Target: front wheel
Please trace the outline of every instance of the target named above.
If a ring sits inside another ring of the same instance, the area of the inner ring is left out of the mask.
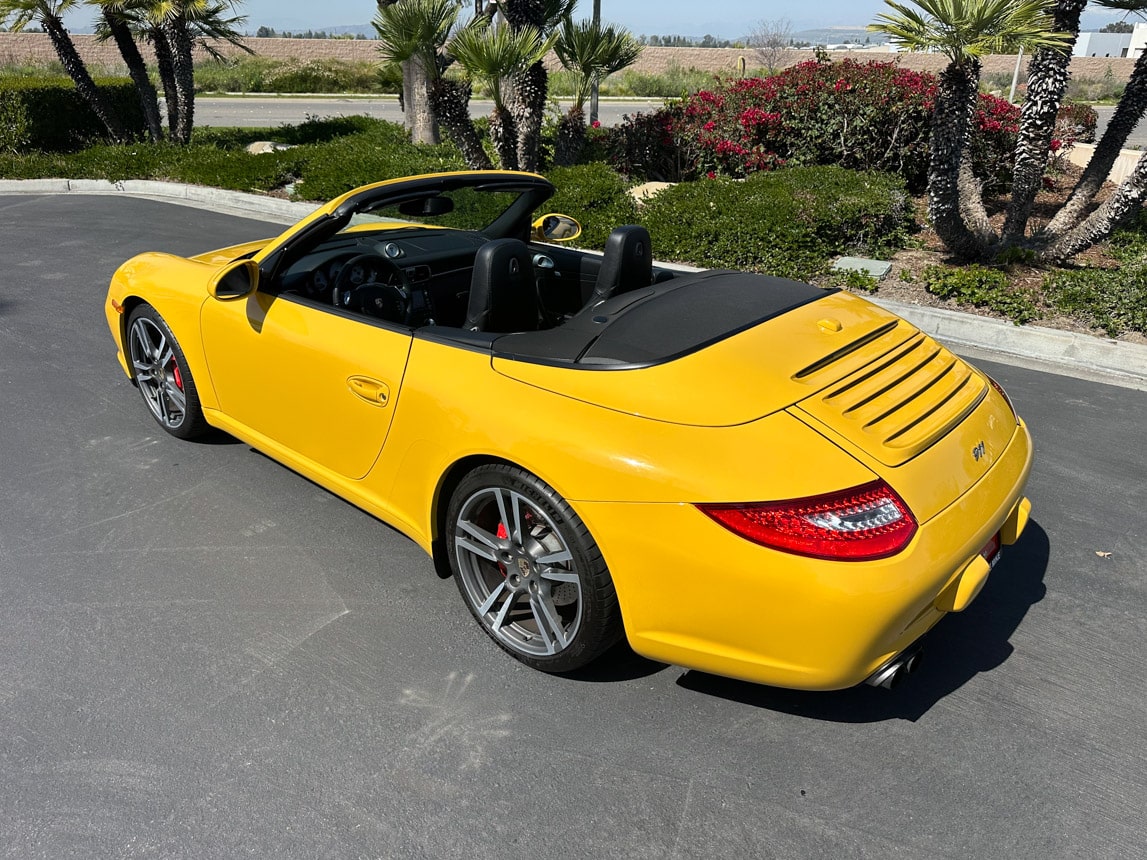
[[[209,429],[202,412],[195,384],[183,353],[170,329],[160,315],[150,305],[140,305],[133,310],[128,321],[128,350],[134,378],[146,405],[153,416],[163,429],[179,438],[188,439],[201,435]]]
[[[573,671],[590,663],[622,637],[622,623],[615,591],[603,558],[584,523],[555,491],[535,476],[519,468],[500,464],[483,466],[469,473],[454,492],[448,510],[450,563],[460,591],[472,614],[490,637],[518,660],[536,669],[556,673]]]

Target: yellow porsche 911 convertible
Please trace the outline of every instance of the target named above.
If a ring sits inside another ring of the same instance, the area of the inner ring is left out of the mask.
[[[771,685],[827,691],[867,682],[889,687],[915,666],[923,633],[976,598],[1002,548],[1018,540],[1031,510],[1023,492],[1033,456],[1029,433],[1000,386],[908,323],[852,294],[772,277],[732,271],[681,272],[653,264],[649,234],[637,225],[614,229],[603,256],[556,245],[581,231],[575,220],[542,208],[555,189],[540,175],[484,170],[419,176],[365,186],[333,200],[275,239],[182,258],[154,253],[134,257],[115,272],[105,308],[121,364],[161,427],[188,439],[218,427],[401,530],[431,554],[440,573],[452,574],[470,611],[487,634],[516,659],[546,672],[569,672],[592,662],[623,637],[637,653],[661,661]]]

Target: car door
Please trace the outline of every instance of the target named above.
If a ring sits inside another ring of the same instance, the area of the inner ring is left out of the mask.
[[[221,409],[228,417],[322,467],[350,479],[360,479],[369,471],[385,442],[396,405],[412,341],[411,331],[288,295],[275,297],[258,290],[236,299],[209,299],[202,309],[202,333],[211,381]]]

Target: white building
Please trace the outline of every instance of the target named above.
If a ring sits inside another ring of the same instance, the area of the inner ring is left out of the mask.
[[[1134,23],[1133,33],[1080,32],[1073,50],[1073,56],[1086,57],[1138,58],[1147,46],[1147,23]]]

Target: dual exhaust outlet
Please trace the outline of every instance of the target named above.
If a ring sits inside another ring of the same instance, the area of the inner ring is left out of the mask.
[[[889,690],[894,689],[905,678],[919,667],[923,649],[917,645],[909,648],[886,663],[865,680],[866,685],[878,687]]]

